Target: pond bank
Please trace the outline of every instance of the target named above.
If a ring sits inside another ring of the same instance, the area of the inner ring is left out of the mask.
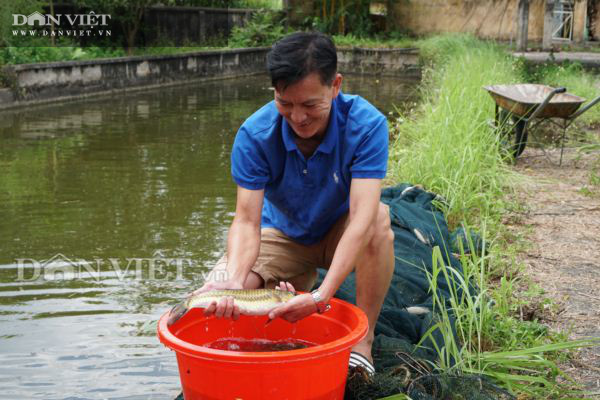
[[[0,109],[43,103],[77,99],[91,96],[111,94],[120,91],[139,90],[186,83],[193,81],[230,78],[260,74],[265,72],[265,59],[269,47],[223,50],[215,50],[163,56],[142,56],[92,60],[17,65],[4,67],[1,72],[9,87],[0,89]],[[338,51],[340,72],[345,72],[414,78],[420,78],[419,53],[417,49],[384,49],[340,48]]]
[[[554,53],[546,52],[520,52],[513,55],[517,57],[523,57],[528,62],[535,64],[553,63],[576,62],[581,63],[584,68],[596,70],[600,69],[600,53],[588,52],[552,52]]]

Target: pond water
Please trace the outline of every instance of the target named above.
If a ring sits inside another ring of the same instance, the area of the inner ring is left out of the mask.
[[[175,355],[158,342],[155,332],[157,318],[191,290],[201,285],[204,273],[221,254],[235,204],[235,187],[229,175],[231,146],[237,129],[246,117],[273,97],[266,76],[185,85],[10,112],[0,114],[0,399],[170,399],[180,392]],[[343,91],[362,95],[386,113],[414,98],[416,82],[399,79],[346,76]]]

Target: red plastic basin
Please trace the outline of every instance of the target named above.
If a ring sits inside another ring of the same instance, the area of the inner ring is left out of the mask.
[[[242,316],[238,321],[205,317],[201,309],[193,309],[171,327],[167,327],[168,312],[160,318],[158,325],[158,337],[162,343],[176,352],[183,393],[186,400],[263,399],[276,400],[326,400],[343,399],[350,352],[351,347],[365,337],[368,327],[367,317],[358,307],[337,299],[331,299],[331,310],[323,314],[314,314],[294,324],[278,319],[266,325],[267,317]],[[317,344],[316,346],[297,350],[270,352],[241,352],[212,349],[201,346],[223,337],[258,338],[277,340],[291,338],[305,340]]]

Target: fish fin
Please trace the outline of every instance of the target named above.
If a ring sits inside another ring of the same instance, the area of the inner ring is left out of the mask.
[[[184,315],[187,313],[188,309],[186,302],[184,301],[177,305],[172,308],[169,314],[169,316],[167,322],[167,326],[171,326],[172,325],[176,322]]]

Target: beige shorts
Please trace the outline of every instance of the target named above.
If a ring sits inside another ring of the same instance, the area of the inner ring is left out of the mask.
[[[317,268],[328,269],[331,264],[334,254],[340,239],[347,225],[348,218],[346,214],[339,218],[321,241],[311,245],[304,245],[296,242],[277,229],[271,228],[261,228],[261,241],[259,255],[255,264],[251,269],[263,279],[265,288],[272,288],[282,281],[290,282],[296,290],[309,291],[317,280]],[[215,265],[214,270],[225,270],[227,263],[227,257],[225,253]]]

